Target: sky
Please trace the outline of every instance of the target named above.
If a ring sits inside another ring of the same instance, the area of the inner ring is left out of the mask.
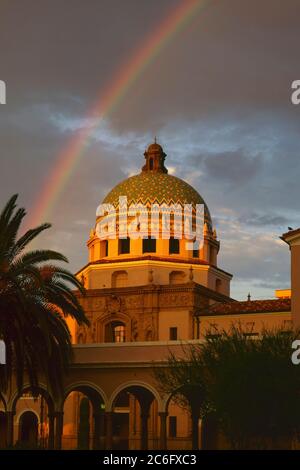
[[[231,296],[245,300],[249,291],[253,299],[273,298],[275,288],[285,288],[290,286],[290,259],[288,248],[278,237],[290,227],[300,227],[299,197],[300,191],[300,107],[291,103],[291,83],[300,78],[299,56],[300,30],[299,26],[300,0],[208,0],[205,6],[172,39],[146,68],[110,115],[103,118],[93,132],[80,160],[50,213],[45,214],[45,221],[53,223],[52,228],[43,234],[36,245],[61,251],[68,257],[71,270],[76,271],[87,262],[86,241],[95,222],[96,208],[110,189],[122,179],[139,172],[144,162],[143,152],[156,136],[167,155],[166,165],[172,173],[186,180],[196,188],[208,205],[221,243],[218,263],[221,268],[233,274]],[[12,194],[19,193],[19,203],[26,207],[29,217],[39,199],[59,154],[88,124],[89,110],[129,60],[138,47],[183,0],[63,0],[0,0],[0,80],[5,81],[7,89],[6,105],[0,105],[0,202],[2,207]]]

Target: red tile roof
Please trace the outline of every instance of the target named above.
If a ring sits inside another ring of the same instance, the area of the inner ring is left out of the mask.
[[[204,316],[217,315],[222,315],[254,313],[258,313],[287,312],[291,310],[291,299],[268,299],[270,300],[238,301],[234,301],[223,303],[219,303],[212,306],[207,310],[205,311]]]

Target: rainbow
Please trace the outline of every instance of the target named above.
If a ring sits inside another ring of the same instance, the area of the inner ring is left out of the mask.
[[[83,155],[93,133],[101,123],[104,117],[108,117],[120,103],[128,91],[145,70],[148,65],[157,57],[166,46],[195,16],[207,4],[208,0],[182,0],[179,6],[172,11],[160,24],[158,28],[147,38],[142,45],[132,56],[125,66],[116,75],[106,90],[102,91],[87,114],[88,120],[91,124],[80,130],[76,134],[58,156],[52,170],[48,176],[41,192],[28,220],[28,226],[34,226],[44,221],[52,211],[58,199]]]

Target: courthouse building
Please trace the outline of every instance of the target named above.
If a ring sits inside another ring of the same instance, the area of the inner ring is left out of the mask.
[[[108,223],[107,234],[102,230],[100,239],[98,229],[105,216],[100,214],[96,221],[91,221],[92,227],[88,241],[88,263],[76,274],[86,287],[87,293],[81,300],[90,321],[91,327],[70,325],[73,337],[75,358],[70,374],[65,378],[65,396],[53,401],[45,386],[41,385],[41,396],[34,400],[25,388],[21,398],[14,389],[3,397],[0,415],[0,444],[37,445],[66,449],[83,448],[130,449],[188,449],[192,447],[192,422],[188,411],[178,407],[170,396],[164,395],[154,377],[153,367],[165,367],[171,352],[179,356],[184,354],[182,344],[202,342],[206,331],[218,331],[239,323],[249,335],[257,336],[263,327],[278,327],[290,329],[299,301],[296,293],[300,292],[298,266],[299,231],[289,232],[282,237],[292,248],[292,291],[277,291],[277,298],[268,300],[246,300],[240,303],[230,297],[231,274],[218,265],[220,243],[207,206],[201,195],[188,183],[168,173],[165,163],[166,154],[156,141],[148,147],[140,173],[117,184],[102,201],[117,212],[116,237],[110,237],[111,229]],[[119,196],[126,196],[128,205],[141,204],[148,209],[155,204],[167,208],[183,208],[186,203],[192,205],[192,227],[197,223],[197,205],[204,205],[203,242],[198,246],[189,246],[185,235],[180,240],[175,236],[180,227],[185,234],[185,218],[170,217],[170,238],[163,237],[163,217],[145,222],[143,218],[137,227],[142,235],[138,238],[119,236],[134,220],[134,216],[128,210],[126,226],[122,226],[124,218],[119,218]],[[200,436],[198,446],[203,448],[212,446],[205,435],[205,428],[199,419]],[[149,229],[156,230],[157,237],[149,238]]]

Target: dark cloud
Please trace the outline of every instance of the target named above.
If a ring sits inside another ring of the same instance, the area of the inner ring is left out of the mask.
[[[71,269],[78,269],[87,259],[85,243],[94,222],[96,207],[113,185],[130,174],[139,171],[143,163],[143,151],[156,134],[168,154],[166,163],[170,170],[194,185],[208,203],[221,240],[220,265],[234,274],[233,294],[245,298],[250,286],[253,295],[272,295],[274,286],[289,283],[289,253],[285,246],[278,244],[278,237],[285,226],[300,226],[299,197],[300,166],[299,162],[300,108],[290,103],[291,81],[300,78],[298,45],[300,40],[300,0],[225,0],[218,2],[208,0],[207,5],[172,41],[163,47],[155,60],[148,65],[111,114],[97,128],[77,167],[72,173],[50,216],[54,227],[43,235],[40,242],[64,251],[69,256]],[[19,192],[21,201],[30,211],[40,195],[58,156],[86,121],[88,111],[147,37],[153,33],[163,20],[180,2],[176,0],[147,1],[143,0],[75,0],[69,1],[51,0],[2,0],[0,22],[0,78],[7,83],[7,105],[0,107],[0,200],[2,205],[12,193]]]
[[[208,177],[210,177],[239,186],[250,179],[258,173],[262,164],[262,160],[261,156],[251,157],[244,155],[242,151],[236,151],[234,152],[228,152],[212,155],[208,157],[204,160],[204,164]]]
[[[248,215],[246,214],[241,215],[238,219],[239,222],[246,225],[253,226],[263,227],[268,226],[275,226],[279,227],[286,226],[290,223],[288,218],[281,215],[269,214],[262,214],[252,213]]]

